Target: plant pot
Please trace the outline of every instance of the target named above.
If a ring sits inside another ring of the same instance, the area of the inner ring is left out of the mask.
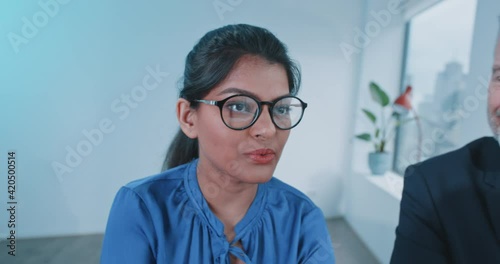
[[[391,156],[389,153],[385,152],[371,152],[368,157],[369,167],[373,175],[381,175],[385,174],[385,172],[389,170],[391,166]]]

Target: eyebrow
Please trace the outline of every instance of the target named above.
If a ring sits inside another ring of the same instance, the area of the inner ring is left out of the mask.
[[[231,87],[224,90],[217,94],[219,95],[231,93],[240,94],[249,95],[256,98],[260,98],[255,94],[246,90],[241,89],[239,88]]]
[[[231,87],[224,90],[217,94],[219,95],[226,94],[230,93],[247,95],[251,96],[260,100],[261,98],[257,95],[256,94],[249,91],[234,87]],[[289,95],[291,95],[288,93],[282,96]]]

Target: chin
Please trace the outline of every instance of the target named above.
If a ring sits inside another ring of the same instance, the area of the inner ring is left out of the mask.
[[[236,179],[237,179],[243,182],[255,184],[264,183],[268,182],[273,176],[275,169],[277,165],[277,159],[266,163],[262,164],[255,163],[248,159],[242,160],[235,160],[226,164],[225,171]]]
[[[494,137],[498,139],[500,135],[500,117],[490,112],[489,115],[489,124],[491,128],[494,135]]]
[[[248,168],[245,172],[246,175],[244,175],[245,182],[259,184],[268,182],[273,177],[274,169],[275,171],[275,166],[252,166],[252,168]]]
[[[250,176],[245,180],[246,183],[257,184],[262,184],[266,183],[271,180],[272,176],[271,174],[270,176],[266,177],[261,177],[263,176],[258,177],[254,177]]]

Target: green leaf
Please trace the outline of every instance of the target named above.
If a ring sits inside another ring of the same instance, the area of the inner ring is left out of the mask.
[[[366,141],[371,141],[371,135],[367,133],[363,133],[363,134],[356,135],[356,138]]]
[[[369,86],[372,99],[383,107],[387,106],[389,103],[389,98],[387,94],[379,87],[379,85],[374,82],[371,82]]]
[[[376,122],[376,116],[370,111],[366,109],[362,109],[362,110],[365,114],[372,122],[373,123],[375,124]]]
[[[380,129],[378,127],[375,132],[375,138],[378,138],[380,133]]]

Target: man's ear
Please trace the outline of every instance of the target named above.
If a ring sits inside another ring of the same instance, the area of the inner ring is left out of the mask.
[[[196,114],[196,110],[190,107],[190,102],[183,98],[179,98],[176,105],[176,111],[178,120],[181,128],[185,135],[193,139],[197,138]]]

